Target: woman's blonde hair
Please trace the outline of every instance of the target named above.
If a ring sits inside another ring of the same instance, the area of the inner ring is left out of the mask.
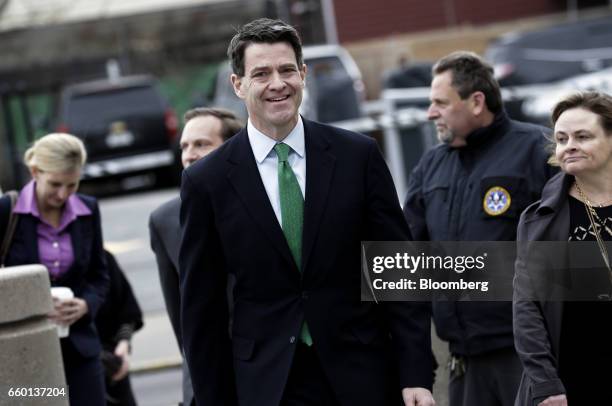
[[[24,154],[24,163],[29,169],[36,168],[42,171],[56,173],[62,173],[80,170],[85,163],[87,158],[87,154],[83,142],[78,138],[72,135],[64,133],[51,133],[37,140]]]

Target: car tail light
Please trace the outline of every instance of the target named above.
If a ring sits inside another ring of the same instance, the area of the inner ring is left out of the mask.
[[[174,141],[177,135],[178,131],[178,120],[173,110],[168,108],[165,112],[165,124],[167,132],[168,138],[172,141]]]
[[[67,125],[64,123],[60,123],[56,128],[56,132],[61,133],[69,133],[69,129]]]

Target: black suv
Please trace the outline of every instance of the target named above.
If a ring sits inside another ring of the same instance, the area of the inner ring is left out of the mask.
[[[122,178],[132,175],[155,172],[157,181],[166,184],[172,183],[177,184],[180,171],[180,163],[177,152],[178,120],[158,90],[156,80],[150,76],[142,75],[92,81],[71,85],[63,89],[60,104],[58,131],[67,132],[79,137],[84,141],[88,154],[88,161],[83,171],[83,180]]]

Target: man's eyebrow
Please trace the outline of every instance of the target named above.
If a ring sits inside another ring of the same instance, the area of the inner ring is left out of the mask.
[[[267,65],[257,65],[253,67],[249,72],[259,71],[264,70],[268,70],[271,68]]]
[[[572,133],[577,134],[582,134],[591,135],[592,133],[592,132],[586,129],[579,129],[575,131]]]
[[[592,133],[591,131],[584,129],[579,129],[575,131],[570,131],[568,132],[572,134],[579,135],[591,135]],[[554,132],[555,136],[557,134],[567,135],[568,133],[567,131],[561,129]]]

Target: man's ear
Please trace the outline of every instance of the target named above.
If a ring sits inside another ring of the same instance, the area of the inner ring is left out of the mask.
[[[304,88],[305,86],[305,82],[307,74],[307,68],[306,64],[302,64],[302,66],[300,70],[300,75],[302,79],[303,85]]]
[[[231,74],[230,79],[235,93],[239,98],[243,99],[245,98],[244,93],[242,90],[242,83],[243,77],[239,76],[235,74]]]
[[[479,115],[483,112],[486,107],[486,98],[484,94],[480,91],[477,91],[472,94],[471,99],[472,111],[475,116]]]

